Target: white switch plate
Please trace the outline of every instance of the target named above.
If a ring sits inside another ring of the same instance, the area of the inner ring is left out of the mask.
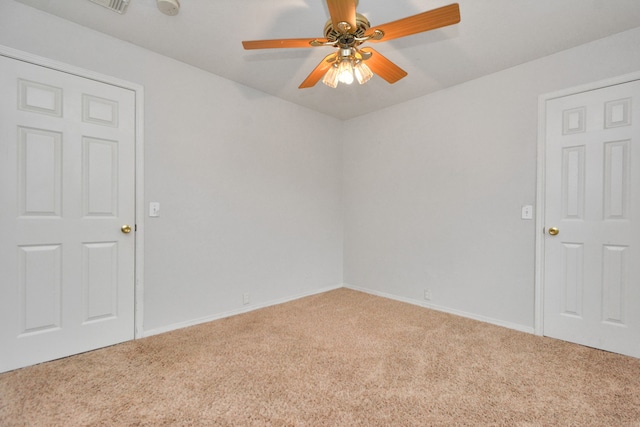
[[[533,206],[531,205],[524,205],[526,206],[522,206],[521,217],[524,220],[529,220],[533,219]]]
[[[160,215],[160,203],[158,202],[150,202],[149,207],[149,217],[159,217]]]

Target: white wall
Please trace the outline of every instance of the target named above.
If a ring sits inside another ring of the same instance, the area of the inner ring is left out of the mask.
[[[340,285],[344,280],[348,285],[412,301],[423,301],[424,288],[430,289],[434,306],[526,330],[533,329],[534,295],[534,222],[519,219],[522,204],[535,204],[537,124],[537,102],[540,94],[640,70],[640,29],[633,30],[343,123],[8,0],[0,0],[0,44],[145,85],[145,199],[162,202],[162,218],[146,220],[145,330],[156,331],[243,308],[241,294],[249,291],[253,304],[263,304]],[[326,128],[339,126],[367,128],[367,136],[341,146],[325,139]]]
[[[147,200],[161,202],[161,218],[146,218],[145,239],[144,327],[147,332],[167,329],[196,320],[244,309],[242,294],[247,291],[254,306],[315,292],[342,284],[342,246],[341,149],[337,143],[326,139],[326,129],[339,126],[340,122],[132,45],[65,21],[12,1],[2,0],[0,7],[0,44],[143,85],[145,89],[145,196]]]
[[[345,125],[367,130],[366,138],[350,140],[344,145],[345,237],[345,282],[350,286],[424,304],[424,288],[432,291],[430,305],[524,330],[534,330],[534,284],[535,222],[520,220],[521,206],[535,203],[536,187],[537,113],[539,95],[640,70],[640,29],[635,29],[473,81],[382,111],[354,119]]]

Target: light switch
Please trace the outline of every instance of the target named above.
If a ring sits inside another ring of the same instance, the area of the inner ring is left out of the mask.
[[[158,202],[150,202],[149,207],[149,217],[159,217],[160,215],[160,203]]]
[[[521,217],[524,220],[529,220],[533,219],[533,206],[531,205],[524,205],[526,206],[522,206]]]

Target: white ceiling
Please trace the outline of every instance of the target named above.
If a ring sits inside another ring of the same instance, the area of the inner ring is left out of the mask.
[[[86,0],[15,0],[55,15],[184,62],[283,99],[341,119],[347,119],[383,108],[622,31],[640,26],[640,0],[459,0],[462,21],[456,25],[374,45],[377,50],[408,72],[408,76],[392,86],[377,76],[364,85],[339,86],[333,90],[319,82],[314,88],[299,90],[298,86],[332,48],[243,50],[241,41],[280,38],[321,37],[329,15],[324,0],[180,0],[181,8],[177,17],[166,16],[157,9],[155,0],[132,0],[125,14],[121,15]],[[375,26],[455,2],[455,0],[360,0],[358,10]]]

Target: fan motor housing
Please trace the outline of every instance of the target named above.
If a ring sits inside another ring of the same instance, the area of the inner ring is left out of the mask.
[[[338,41],[347,46],[352,46],[356,44],[355,37],[361,38],[370,27],[370,23],[366,17],[358,13],[356,15],[356,22],[357,28],[355,32],[345,34],[334,27],[332,20],[330,18],[327,22],[324,29],[324,35],[330,42],[334,42]]]

